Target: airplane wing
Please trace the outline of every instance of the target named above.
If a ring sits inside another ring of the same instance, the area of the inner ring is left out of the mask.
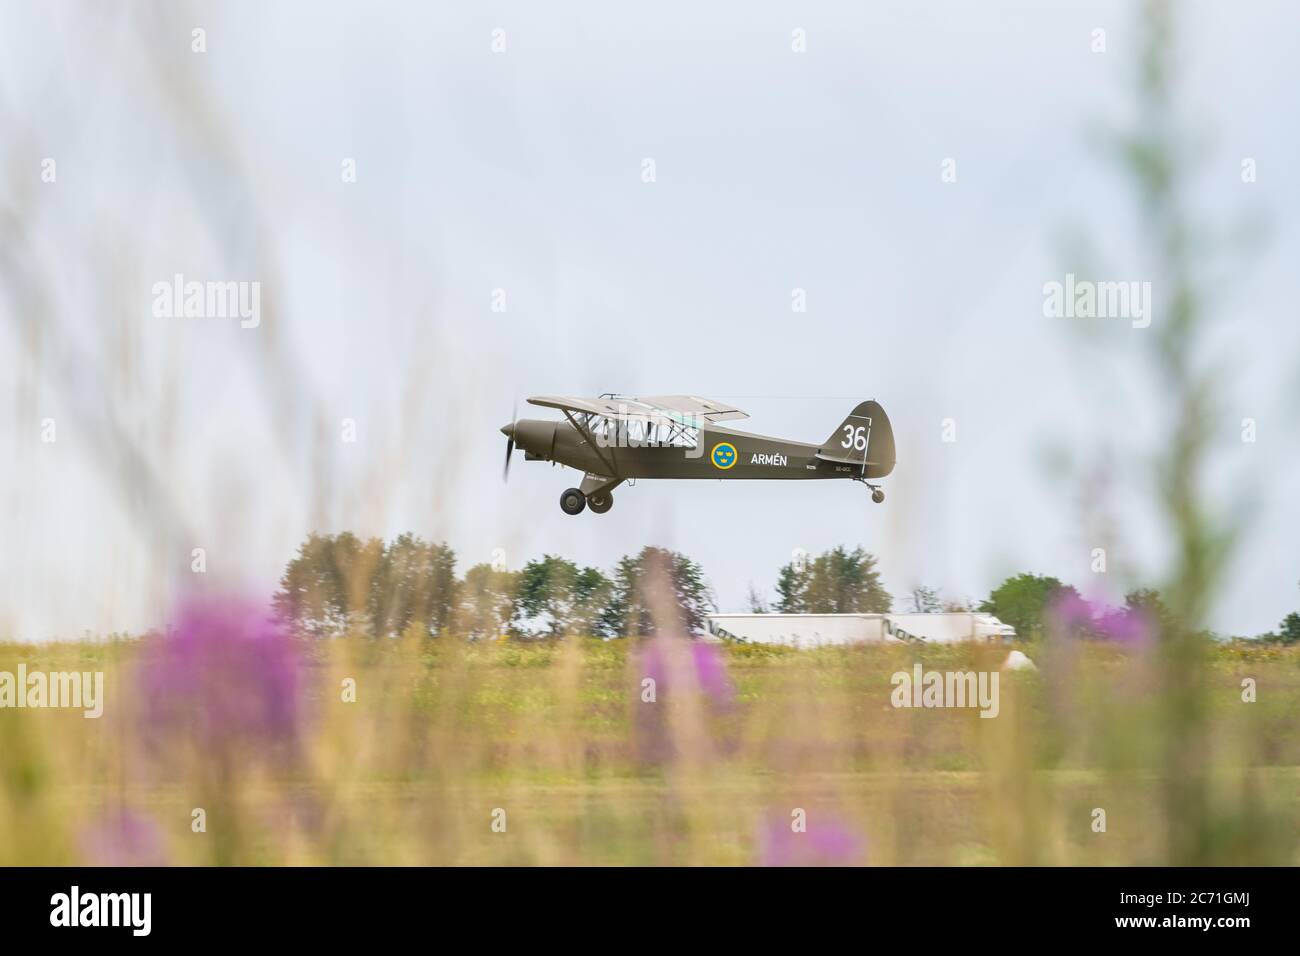
[[[694,396],[657,396],[641,398],[615,395],[590,398],[559,396],[535,396],[526,400],[531,404],[575,412],[592,414],[614,419],[624,419],[658,414],[679,420],[686,415],[712,422],[717,422],[748,418],[746,413],[727,404]]]
[[[712,422],[717,422],[744,419],[749,417],[747,413],[727,403],[696,396],[682,396],[656,396],[639,398],[640,402],[665,411],[697,416]]]
[[[596,399],[564,396],[535,396],[527,399],[528,403],[544,407],[549,407],[567,411],[591,414],[613,418],[620,417],[619,401],[603,398]],[[625,407],[624,411],[626,415],[627,400],[622,400]],[[640,410],[640,414],[645,414],[645,410]]]

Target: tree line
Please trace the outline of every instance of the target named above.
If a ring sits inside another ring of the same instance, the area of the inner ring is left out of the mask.
[[[549,553],[514,570],[482,562],[457,575],[455,551],[445,543],[428,542],[408,532],[387,543],[378,538],[362,539],[346,531],[336,535],[311,534],[286,567],[273,603],[302,633],[319,637],[351,632],[394,637],[408,633],[433,637],[450,633],[476,639],[499,637],[556,637],[569,634],[609,637],[646,635],[669,629],[694,634],[704,629],[706,615],[716,610],[714,595],[699,564],[679,552],[650,546],[620,559],[608,573]],[[836,548],[806,561],[793,561],[781,569],[775,609],[783,612],[840,613],[889,611],[892,602],[881,581],[875,557],[861,549]]]
[[[456,552],[446,544],[429,542],[407,532],[389,543],[344,532],[336,535],[311,534],[285,568],[273,603],[303,633],[318,637],[347,633],[436,636],[551,638],[571,634],[599,637],[640,636],[665,631],[698,634],[717,605],[700,565],[679,552],[651,546],[621,558],[608,572],[547,553],[514,571],[497,564],[477,563],[458,576]],[[1050,576],[1020,574],[1007,578],[981,602],[943,600],[938,589],[921,585],[908,593],[902,607],[908,611],[980,610],[1014,626],[1020,639],[1034,641],[1053,627],[1080,638],[1113,638],[1160,629],[1170,616],[1156,590],[1130,591],[1122,608],[1096,608],[1084,602],[1076,589]],[[778,571],[775,600],[769,604],[750,586],[749,610],[784,613],[888,613],[895,603],[881,580],[876,557],[859,546],[850,550],[840,546],[815,556],[799,553]],[[1300,641],[1300,614],[1293,613],[1263,639],[1289,643]]]
[[[973,609],[994,614],[1001,621],[1014,627],[1019,639],[1029,641],[1040,639],[1052,630],[1061,635],[1080,639],[1121,640],[1157,639],[1160,634],[1173,632],[1174,617],[1159,591],[1151,588],[1140,588],[1128,591],[1121,606],[1108,606],[1086,601],[1076,588],[1050,576],[1021,573],[1007,578]],[[1300,644],[1300,612],[1290,612],[1275,630],[1258,635],[1256,639],[1265,643]],[[1213,636],[1207,629],[1205,636]]]
[[[502,637],[556,637],[567,634],[607,637],[652,634],[661,630],[700,631],[715,603],[699,565],[678,552],[652,547],[622,558],[609,573],[548,554],[516,571],[488,563],[475,564],[458,577],[455,551],[444,543],[430,543],[406,533],[387,544],[376,537],[364,541],[347,531],[337,535],[312,534],[285,569],[273,604],[307,635],[321,637],[344,633],[366,633],[378,636],[417,635],[431,637],[452,634],[478,639]]]

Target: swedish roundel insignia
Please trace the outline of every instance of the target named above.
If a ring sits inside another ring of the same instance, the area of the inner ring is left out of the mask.
[[[711,455],[712,462],[718,469],[725,470],[732,468],[738,460],[738,454],[734,445],[728,442],[721,442],[713,447]]]

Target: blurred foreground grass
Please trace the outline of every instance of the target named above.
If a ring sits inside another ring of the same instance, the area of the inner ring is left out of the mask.
[[[1210,731],[1200,771],[1181,782],[1163,777],[1167,707],[1156,650],[1060,640],[1025,648],[1039,670],[1001,673],[1000,714],[981,720],[976,710],[893,709],[890,676],[919,662],[928,670],[997,670],[1008,655],[1005,645],[863,646],[800,652],[748,646],[719,647],[720,673],[700,678],[690,641],[671,641],[666,661],[647,664],[645,641],[570,640],[537,644],[348,639],[293,644],[304,676],[292,689],[293,731],[287,738],[184,730],[159,735],[142,675],[154,639],[0,647],[0,670],[105,671],[105,715],[96,721],[69,710],[0,709],[0,864],[739,864],[780,862],[896,864],[1160,864],[1172,862],[1167,842],[1170,787],[1205,787],[1204,863],[1296,864],[1300,857],[1300,647],[1218,645],[1207,647],[1204,705]],[[658,667],[657,701],[643,702],[643,679]],[[807,834],[789,833],[795,808],[807,813]],[[1242,702],[1244,678],[1256,680],[1258,701]],[[1106,832],[1094,832],[1095,808],[1105,810]],[[207,687],[196,693],[239,696],[231,688]],[[347,680],[355,681],[355,703],[342,700]],[[193,832],[194,810],[202,808],[205,830]]]

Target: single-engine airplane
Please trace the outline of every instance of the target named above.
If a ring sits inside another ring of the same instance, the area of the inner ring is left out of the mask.
[[[564,490],[559,503],[565,514],[577,515],[587,507],[601,515],[613,506],[612,490],[625,481],[637,479],[853,479],[871,487],[873,502],[884,501],[884,491],[870,480],[889,476],[896,462],[892,425],[877,401],[861,401],[821,445],[755,435],[723,427],[719,423],[748,418],[746,413],[728,404],[693,396],[626,397],[610,393],[596,399],[548,396],[528,398],[529,404],[561,410],[565,421],[518,419],[500,429],[507,437],[505,475],[516,445],[524,451],[526,460],[546,460],[585,472],[579,487]]]

